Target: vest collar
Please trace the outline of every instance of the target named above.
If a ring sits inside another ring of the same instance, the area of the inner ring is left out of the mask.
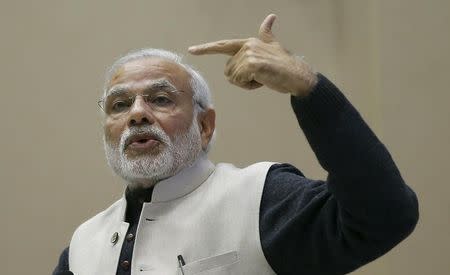
[[[184,196],[196,189],[199,186],[211,175],[215,168],[214,164],[208,160],[206,154],[202,153],[200,157],[189,167],[183,169],[175,175],[171,177],[161,181],[156,184],[153,191],[152,196],[151,202],[163,202],[173,200]]]

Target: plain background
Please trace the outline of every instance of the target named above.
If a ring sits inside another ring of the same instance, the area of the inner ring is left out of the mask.
[[[186,55],[187,60],[204,73],[212,88],[217,114],[218,139],[210,155],[214,162],[231,162],[241,166],[265,160],[293,163],[309,177],[325,179],[327,174],[318,163],[298,126],[290,107],[288,96],[275,93],[263,88],[249,93],[229,84],[223,76],[223,69],[227,58],[223,56],[194,57],[187,54],[188,45],[222,39],[255,36],[262,19],[271,12],[279,15],[274,27],[274,34],[286,48],[300,55],[339,86],[390,151],[407,183],[417,192],[420,202],[420,221],[414,233],[386,255],[353,273],[398,275],[449,274],[450,268],[450,186],[446,174],[450,162],[449,95],[448,82],[450,75],[450,1],[421,1],[401,0],[371,1],[351,0],[215,1],[207,0],[177,1],[158,0],[124,1],[67,1],[2,1],[0,5],[1,149],[1,242],[0,257],[2,274],[49,274],[56,264],[60,253],[68,244],[73,230],[82,222],[108,206],[122,195],[123,183],[108,168],[103,155],[101,115],[96,103],[101,93],[104,71],[116,57],[136,48],[151,47],[170,49]]]

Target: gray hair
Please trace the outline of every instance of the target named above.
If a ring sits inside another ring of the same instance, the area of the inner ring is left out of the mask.
[[[213,108],[211,93],[207,83],[201,73],[188,64],[184,63],[182,60],[182,55],[167,50],[150,48],[141,49],[132,51],[117,59],[107,71],[104,85],[103,94],[105,97],[108,91],[108,86],[113,76],[120,67],[129,62],[142,59],[155,57],[174,62],[184,68],[190,76],[190,87],[193,93],[194,115],[208,108]],[[210,149],[216,138],[216,131],[214,131],[213,135],[207,147],[204,151],[207,153]]]
[[[130,52],[116,60],[109,69],[106,74],[104,88],[104,97],[106,94],[108,85],[116,71],[125,64],[132,61],[154,57],[161,58],[176,63],[185,69],[190,76],[190,83],[189,83],[193,93],[193,100],[199,108],[203,110],[213,107],[210,89],[206,81],[200,73],[190,65],[183,62],[182,59],[182,55],[177,54],[177,53],[161,49],[145,48]]]

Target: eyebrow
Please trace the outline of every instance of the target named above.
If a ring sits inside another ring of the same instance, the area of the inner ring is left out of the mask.
[[[158,90],[167,91],[177,91],[177,88],[171,83],[166,79],[158,79],[156,80],[152,80],[148,83],[144,89],[145,92],[150,91]],[[109,96],[119,96],[127,93],[131,89],[131,85],[129,84],[118,84],[109,89],[106,93],[104,97],[105,98]]]

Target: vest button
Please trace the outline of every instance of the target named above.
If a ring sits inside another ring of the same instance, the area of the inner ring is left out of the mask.
[[[129,269],[130,265],[130,262],[126,260],[122,262],[121,265],[121,266],[125,271]]]
[[[134,239],[134,235],[131,233],[130,233],[126,236],[126,240],[130,242],[131,241]]]
[[[116,232],[112,235],[111,239],[111,243],[115,245],[117,242],[119,238],[119,236],[118,232]]]

